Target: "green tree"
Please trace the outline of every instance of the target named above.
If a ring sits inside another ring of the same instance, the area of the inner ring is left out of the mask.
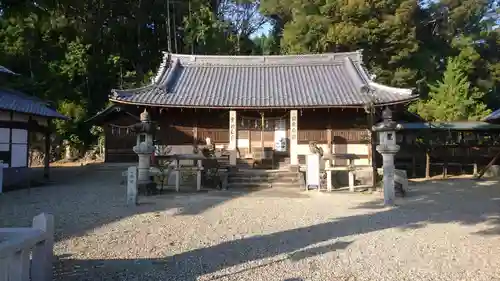
[[[434,85],[430,85],[430,91],[428,99],[417,102],[414,108],[418,114],[428,121],[451,121],[480,120],[491,112],[482,101],[484,93],[479,92],[477,88],[472,87],[460,65],[460,58],[452,58],[448,60],[446,70],[441,81]]]

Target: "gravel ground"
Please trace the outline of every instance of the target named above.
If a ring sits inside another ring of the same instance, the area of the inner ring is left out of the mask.
[[[133,208],[125,207],[125,188],[119,185],[120,176],[116,173],[102,172],[85,173],[70,184],[14,192],[0,195],[0,226],[26,226],[37,213],[44,211],[53,213],[56,218],[56,280],[204,280],[269,280],[273,281],[328,280],[454,280],[500,280],[500,185],[495,181],[476,181],[461,179],[414,184],[408,198],[398,200],[398,207],[383,208],[379,195],[336,193],[261,191],[252,193],[218,192],[172,195],[143,198],[140,206]]]

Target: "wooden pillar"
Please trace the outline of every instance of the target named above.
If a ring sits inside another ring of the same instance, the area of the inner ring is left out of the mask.
[[[248,153],[251,154],[252,152],[252,145],[251,130],[247,130],[248,138]]]
[[[199,143],[198,138],[198,123],[197,119],[196,119],[193,125],[193,132],[192,130],[193,136],[193,143],[197,145]]]
[[[333,143],[332,138],[332,130],[333,129],[329,128],[326,130],[327,138],[327,143],[328,147],[327,152],[329,154],[333,154],[333,150],[332,143]],[[326,165],[327,167],[331,167],[333,161],[331,160],[326,160],[325,166]]]
[[[45,148],[44,167],[44,178],[48,180],[49,178],[50,180],[50,164],[51,136],[51,119],[47,119],[47,127],[45,133],[45,145],[44,143]]]
[[[448,162],[449,160],[447,156],[448,156],[447,149],[448,149],[445,145],[445,149],[442,150],[445,151],[443,157],[443,170],[442,177],[445,178],[447,177],[448,169]]]
[[[27,133],[27,143],[26,141],[27,146],[26,165],[29,169],[31,165],[30,149],[31,144],[30,139],[31,131],[34,130],[32,123],[33,121],[32,116],[29,116],[28,120]],[[28,176],[28,178],[27,180],[29,185],[30,181],[29,177]]]
[[[375,107],[373,107],[368,114],[369,115],[369,119],[370,141],[371,160],[372,172],[372,191],[375,191],[377,187],[377,183],[378,173],[376,159],[376,132],[373,131],[373,127],[375,124]]]
[[[291,110],[290,113],[290,164],[295,166],[299,164],[298,161],[298,111],[296,110]]]
[[[416,176],[416,158],[415,154],[412,154],[412,177],[415,178]]]

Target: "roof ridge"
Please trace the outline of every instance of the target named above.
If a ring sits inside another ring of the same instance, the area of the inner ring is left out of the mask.
[[[275,64],[227,64],[223,63],[215,64],[208,63],[190,64],[183,64],[182,67],[199,67],[216,68],[221,67],[219,68],[232,67],[252,67],[259,68],[282,67],[296,67],[319,66],[342,66],[345,62],[337,61],[333,61],[329,63],[325,62],[302,63],[302,64],[285,63]]]
[[[347,57],[355,61],[359,61],[362,60],[361,51],[332,53],[334,52],[327,53],[309,54],[283,55],[256,55],[258,56],[250,55],[201,55],[179,54],[164,52],[164,59],[157,75],[157,79],[161,76],[160,71],[165,71],[163,69],[172,58],[179,58],[182,64],[201,64],[206,63],[235,65],[240,64],[254,64],[258,65],[277,64],[283,63],[288,64],[296,64],[322,62],[328,62],[341,61]]]
[[[319,56],[340,55],[354,55],[358,56],[361,50],[355,50],[357,51],[345,52],[330,52],[310,54],[297,54],[275,55],[206,55],[188,54],[174,53],[164,52],[165,55],[177,56],[190,57],[197,57],[204,58],[202,57],[213,58],[257,58],[290,57],[315,57]]]
[[[359,88],[361,89],[366,86],[366,84],[370,81],[367,81],[365,80],[363,75],[361,75],[359,71],[354,64],[354,62],[348,57],[347,56],[344,60],[344,65],[346,66],[347,70],[350,74],[350,76],[353,76],[357,83],[356,83]]]
[[[168,68],[167,66],[170,66],[171,56],[171,54],[167,52],[163,52],[163,56],[162,61],[160,64],[156,73],[156,75],[152,81],[152,84],[157,84],[161,79],[164,74]]]
[[[385,85],[372,81],[371,80],[368,84],[373,87],[377,88],[402,95],[404,94],[409,95],[413,95],[414,91],[414,88],[404,88],[389,86]]]

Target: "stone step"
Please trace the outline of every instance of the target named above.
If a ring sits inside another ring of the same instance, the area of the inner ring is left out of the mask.
[[[287,170],[273,169],[240,169],[237,171],[231,172],[231,174],[247,174],[251,175],[258,174],[295,174],[298,172],[292,172]]]
[[[229,182],[227,186],[228,189],[235,188],[233,189],[248,188],[256,188],[260,189],[267,188],[292,188],[300,189],[300,185],[299,184],[289,183],[275,183],[255,182]]]
[[[269,182],[295,182],[299,181],[300,177],[298,176],[247,176],[230,176],[229,178],[228,176],[228,181],[234,182],[241,181],[253,181],[260,182],[264,181]]]

